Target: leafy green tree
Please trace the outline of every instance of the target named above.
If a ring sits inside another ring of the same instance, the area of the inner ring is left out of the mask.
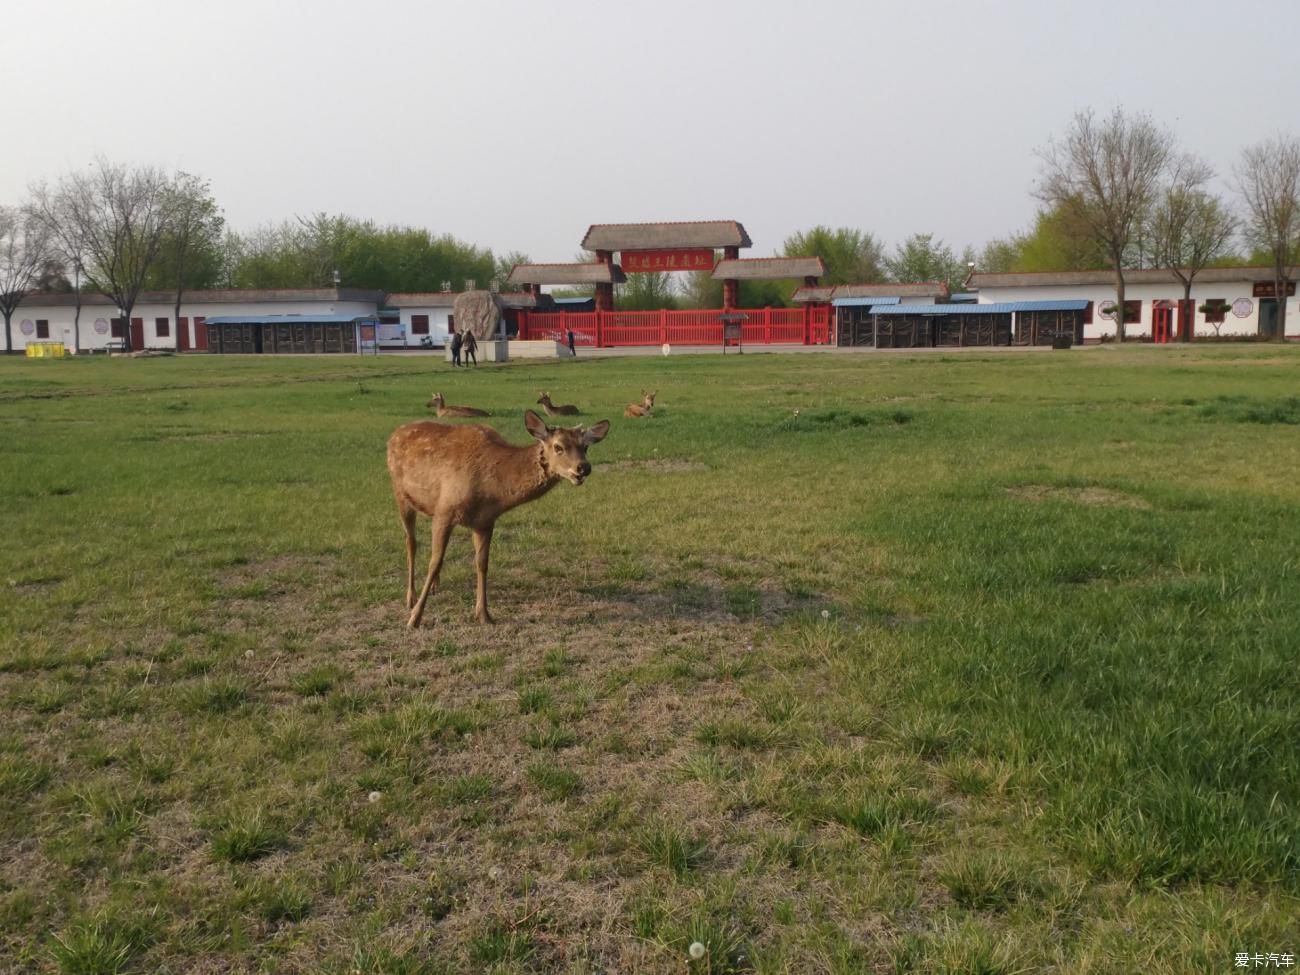
[[[510,251],[494,260],[495,269],[494,274],[494,280],[498,282],[501,290],[505,291],[509,290],[507,280],[515,264],[527,264],[532,263],[528,255],[519,251]]]
[[[974,253],[969,247],[960,259],[953,251],[951,247],[930,233],[913,235],[897,246],[894,256],[887,261],[887,266],[893,280],[902,283],[935,281],[945,283],[951,291],[961,291],[968,273],[968,262],[973,261]]]
[[[207,179],[182,172],[175,175],[168,189],[167,223],[158,260],[146,275],[146,288],[175,290],[175,321],[179,324],[184,291],[214,287],[222,278],[224,218],[212,194]]]
[[[616,305],[621,310],[647,310],[672,309],[677,307],[676,290],[671,275],[667,272],[639,272],[628,275],[626,283],[616,286]]]
[[[713,279],[711,271],[694,271],[686,274],[681,287],[680,300],[681,307],[689,308],[710,309],[722,307],[723,289],[721,281]]]
[[[330,287],[336,270],[343,286],[398,292],[438,291],[446,281],[456,290],[464,289],[471,280],[476,287],[487,288],[499,269],[491,251],[458,241],[450,235],[436,236],[424,228],[394,226],[382,227],[350,217],[321,214],[260,228],[226,244],[232,265],[231,278],[233,286],[254,288]]]
[[[826,273],[821,280],[826,285],[879,282],[886,280],[886,262],[882,245],[871,233],[844,227],[835,229],[819,225],[808,231],[794,234],[784,241],[783,255],[789,257],[821,257],[826,267]]]
[[[1019,270],[1018,264],[1020,260],[1023,237],[1013,236],[1008,238],[1000,238],[989,241],[981,250],[977,259],[977,270],[986,273],[1007,273]]]

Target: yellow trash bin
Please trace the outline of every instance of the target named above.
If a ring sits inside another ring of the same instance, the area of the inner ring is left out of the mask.
[[[25,350],[27,357],[58,358],[65,357],[66,353],[64,342],[39,342],[39,343],[28,343]]]

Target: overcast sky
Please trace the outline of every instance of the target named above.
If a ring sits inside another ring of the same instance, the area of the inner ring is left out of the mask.
[[[1300,127],[1300,54],[1296,0],[1134,0],[876,3],[818,0],[797,2],[434,0],[229,0],[195,3],[184,0],[7,0],[1,19],[0,98],[7,130],[0,168],[0,203],[18,203],[29,184],[83,165],[94,155],[202,173],[236,230],[319,211],[427,227],[497,251],[521,250],[537,261],[570,261],[590,223],[718,219],[741,220],[755,243],[749,257],[777,253],[785,236],[819,223],[867,229],[891,245],[913,232],[933,232],[957,248],[1024,229],[1034,213],[1035,148],[1064,130],[1076,109],[1146,111],[1227,176],[1243,144]]]

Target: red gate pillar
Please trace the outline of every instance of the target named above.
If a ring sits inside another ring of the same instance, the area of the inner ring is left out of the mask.
[[[594,290],[594,307],[597,312],[613,310],[613,283],[597,283]],[[613,259],[611,251],[598,250],[596,254],[596,261],[610,268],[610,275],[612,280]]]
[[[598,308],[595,312],[595,320],[596,324],[595,333],[595,344],[597,348],[601,348],[605,347],[604,332],[605,313]]]
[[[733,279],[723,279],[723,309],[728,309],[736,307],[738,303],[738,282]],[[723,260],[735,260],[739,258],[739,246],[729,246],[724,248]]]

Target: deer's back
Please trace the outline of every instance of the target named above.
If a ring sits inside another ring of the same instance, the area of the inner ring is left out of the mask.
[[[401,426],[391,436],[388,443],[387,460],[395,496],[426,514],[446,510],[459,518],[466,516],[480,498],[502,454],[513,449],[494,429],[480,425],[453,425],[427,421],[418,421]]]

